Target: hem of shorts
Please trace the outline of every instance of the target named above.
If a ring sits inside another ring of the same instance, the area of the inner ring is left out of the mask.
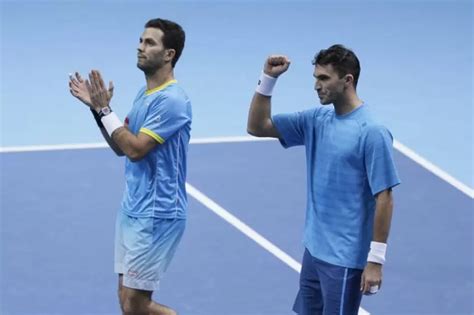
[[[124,275],[122,285],[128,288],[129,288],[148,291],[155,291],[159,289],[159,280],[153,281],[147,280],[143,280],[130,278],[126,275]]]
[[[309,251],[310,255],[317,259],[322,261],[339,267],[346,268],[363,270],[365,267],[365,265],[352,264],[348,263],[344,263],[342,262],[327,256],[314,255],[311,251],[306,243],[307,242],[303,242],[305,248]]]
[[[153,210],[152,213],[142,214],[144,213],[135,213],[122,209],[122,212],[129,216],[139,218],[144,218],[149,217],[165,219],[186,219],[187,215],[186,214],[182,215],[177,214],[178,210],[179,209],[171,210],[165,210],[167,211],[173,211],[170,213],[159,213],[164,210]]]

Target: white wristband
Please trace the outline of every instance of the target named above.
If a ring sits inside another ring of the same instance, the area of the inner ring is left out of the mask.
[[[384,264],[385,262],[385,257],[387,245],[384,243],[372,241],[370,245],[370,250],[369,252],[367,261],[370,262],[374,262],[380,264]]]
[[[112,137],[113,132],[117,129],[123,127],[123,124],[118,117],[114,112],[111,112],[111,113],[101,118],[101,121],[110,137]]]
[[[277,80],[277,78],[270,76],[266,74],[262,71],[261,75],[256,88],[256,92],[263,95],[267,96],[271,96],[272,92]]]

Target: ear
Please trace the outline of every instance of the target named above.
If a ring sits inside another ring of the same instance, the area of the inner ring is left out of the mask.
[[[173,49],[166,49],[165,54],[165,60],[167,61],[171,61],[174,57],[176,55],[176,51]]]
[[[348,85],[352,86],[354,81],[354,78],[352,74],[346,74],[344,78],[345,82],[345,85],[348,86]]]

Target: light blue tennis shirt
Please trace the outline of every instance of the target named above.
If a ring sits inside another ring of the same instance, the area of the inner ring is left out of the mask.
[[[337,115],[333,106],[322,106],[301,112],[286,114],[279,114],[272,117],[274,125],[280,133],[280,141],[285,148],[298,145],[304,145],[306,149],[307,173],[307,205],[304,238],[304,245],[314,257],[332,264],[349,268],[363,269],[366,265],[369,248],[372,240],[375,208],[375,195],[400,183],[394,163],[392,137],[387,129],[373,121],[369,113],[368,106],[363,104],[351,112],[343,115]]]
[[[140,90],[135,100],[132,108],[125,121],[133,134],[144,133],[155,139],[158,143],[142,160],[134,161],[126,158],[125,167],[126,186],[122,202],[122,210],[127,214],[135,217],[186,218],[187,208],[187,198],[185,188],[188,146],[190,138],[192,116],[191,103],[182,88],[176,84],[176,80],[172,80],[152,90],[147,91],[145,87]]]

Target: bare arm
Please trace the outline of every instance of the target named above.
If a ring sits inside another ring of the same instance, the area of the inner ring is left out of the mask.
[[[386,243],[388,239],[391,223],[393,208],[393,198],[391,189],[387,189],[377,194],[376,199],[376,208],[374,222],[373,241],[377,242]]]
[[[133,161],[138,161],[142,159],[149,151],[155,147],[158,143],[155,139],[148,135],[143,133],[140,133],[136,136],[123,126],[113,132],[112,137],[113,141],[128,158]]]
[[[108,134],[105,128],[104,127],[100,127],[100,131],[103,137],[108,144],[110,148],[114,151],[117,156],[123,156],[125,155],[123,151],[120,148]],[[125,126],[124,127],[125,129]]]
[[[376,206],[374,222],[373,237],[373,242],[385,243],[387,242],[391,223],[393,208],[393,198],[391,189],[388,189],[381,192],[376,195]],[[362,275],[361,284],[361,291],[366,294],[376,293],[381,286],[382,282],[382,269],[383,265],[375,262],[368,262]],[[370,292],[372,286],[378,288],[374,292]]]
[[[257,137],[269,137],[278,138],[279,134],[277,130],[274,126],[271,117],[271,96],[266,96],[256,92],[255,93],[252,100],[250,106],[248,118],[247,131],[250,134]],[[290,64],[290,60],[285,56],[271,56],[267,58],[264,67],[264,73],[269,76],[276,78],[287,70]]]
[[[70,78],[69,85],[71,94],[90,108],[92,105],[89,93],[86,86],[85,82],[77,71],[74,76],[70,74]],[[114,151],[117,156],[123,156],[124,154],[118,146],[114,142],[110,137],[100,121],[100,119],[94,109],[91,108],[91,111],[95,119],[103,137],[108,144],[110,148]],[[108,99],[109,102],[113,95],[113,91],[114,87],[112,82],[110,82],[108,92]]]
[[[255,92],[250,106],[248,118],[247,131],[249,134],[258,137],[269,137],[278,138],[279,135],[276,129],[273,125],[271,118],[271,97],[265,96]]]
[[[117,126],[115,130],[109,130],[112,142],[116,144],[122,153],[123,152],[131,161],[139,161],[151,150],[159,143],[156,139],[149,135],[141,132],[136,135],[131,132],[124,126],[120,126],[120,122],[116,116],[112,120],[117,121]],[[101,109],[109,106],[110,99],[99,71],[93,70],[89,75],[90,82],[86,79],[85,84],[89,93],[91,102],[91,108],[99,113]],[[101,118],[105,125],[104,119],[106,118]],[[113,112],[108,115],[115,115]]]

